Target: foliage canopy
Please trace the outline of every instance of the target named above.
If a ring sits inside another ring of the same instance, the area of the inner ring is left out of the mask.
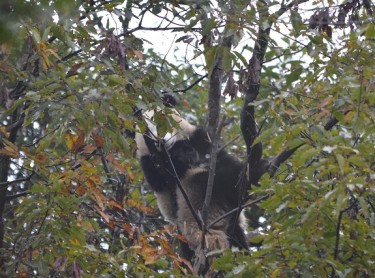
[[[229,276],[284,277],[298,276],[371,277],[375,276],[375,151],[375,62],[375,28],[372,3],[368,0],[336,1],[229,1],[148,1],[4,0],[0,6],[0,272],[8,277],[51,276],[77,277],[100,276],[165,276],[191,274],[191,265],[176,254],[175,243],[181,236],[159,216],[154,196],[145,184],[135,154],[135,144],[131,135],[137,126],[142,130],[145,126],[137,112],[162,106],[162,92],[176,93],[181,104],[179,109],[192,123],[206,125],[214,131],[223,115],[228,120],[222,135],[229,151],[249,164],[252,180],[248,188],[251,204],[248,208],[250,251],[224,250],[212,266]],[[162,135],[171,130],[170,111],[166,108],[155,120]],[[246,118],[245,114],[256,118],[257,126]],[[164,36],[174,39],[162,45]]]

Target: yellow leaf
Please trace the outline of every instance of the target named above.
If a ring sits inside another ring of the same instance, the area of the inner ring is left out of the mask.
[[[78,239],[74,238],[70,238],[69,240],[72,245],[79,246],[80,245],[80,241]]]
[[[108,203],[108,205],[110,205],[112,207],[119,208],[117,209],[123,210],[123,206],[119,203],[114,200],[110,200]]]
[[[0,126],[0,133],[2,133],[7,139],[9,137],[10,133],[11,132],[8,132],[6,127],[4,126]]]
[[[74,153],[78,153],[78,152],[82,151],[82,150],[84,146],[85,135],[82,129],[78,131],[78,136],[74,134],[69,130],[68,129],[65,133],[65,136],[66,144],[69,150]]]
[[[74,143],[78,137],[78,136],[73,134],[70,130],[68,130],[65,132],[65,136],[66,144],[69,150],[71,150],[73,146]]]
[[[0,148],[0,155],[8,156],[14,158],[19,158],[20,156],[17,148],[14,144],[7,140],[8,139],[3,138],[2,141],[4,147]]]
[[[78,224],[78,226],[83,228],[86,231],[94,231],[95,229],[89,221],[80,221]]]

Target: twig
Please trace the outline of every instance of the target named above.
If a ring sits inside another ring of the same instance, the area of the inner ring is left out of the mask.
[[[1,182],[0,183],[0,187],[4,186],[5,187],[9,186],[13,184],[18,183],[29,181],[31,180],[31,178],[34,174],[34,172],[27,176],[27,177],[11,181]]]
[[[207,74],[204,75],[195,81],[190,85],[184,89],[177,90],[173,90],[174,93],[177,93],[182,92],[183,93],[191,89],[201,81],[207,77],[209,75]]]
[[[55,63],[58,64],[61,62],[64,62],[77,55],[83,51],[83,49],[79,49],[77,50],[72,52],[63,57],[58,61]],[[92,46],[95,45],[94,43]]]
[[[6,196],[5,200],[8,202],[14,199],[24,196],[31,194],[31,192],[20,192],[22,193],[13,194],[15,195],[10,195]]]
[[[96,154],[98,150],[96,149],[94,150],[89,154],[88,155],[85,159],[85,161],[87,161],[91,158]],[[75,171],[76,170],[82,166],[82,165],[80,162],[76,164],[72,166],[71,165],[71,170]]]
[[[125,36],[134,32],[142,30],[143,31],[169,31],[167,30],[176,31],[182,31],[182,32],[186,31],[186,28],[184,27],[150,27],[138,26],[121,34],[118,36]],[[189,30],[196,31],[200,31],[203,29],[201,28],[192,28]]]
[[[43,226],[48,216],[50,210],[49,207],[50,203],[50,199],[49,198],[47,205],[47,209],[40,225],[38,229],[37,234],[39,234],[40,233]]]
[[[24,147],[30,147],[38,143],[43,139],[60,128],[60,125],[58,125],[58,126],[49,132],[48,132],[42,136],[38,138],[37,138],[32,142],[28,144],[24,145]]]
[[[306,143],[301,143],[301,144],[291,149],[287,148],[286,148],[274,157],[268,160],[264,166],[265,166],[264,171],[268,172],[269,173],[271,177],[273,177],[281,164],[283,163],[297,151],[300,147],[304,145]],[[332,116],[328,122],[324,125],[324,129],[327,131],[331,130],[339,121],[338,119],[333,116]],[[312,139],[307,133],[303,132],[302,131],[301,136],[304,138],[309,139],[312,144],[316,144],[315,143]],[[345,115],[351,111],[349,110],[344,113]]]
[[[175,35],[166,54],[165,55],[160,66],[160,72],[163,72],[163,68],[166,61],[166,58],[169,53],[171,50],[174,43],[175,39],[177,35]]]
[[[225,144],[218,149],[218,153],[219,152],[227,148],[227,146],[231,145],[233,143],[239,139],[240,137],[240,135],[239,135],[235,137]]]
[[[303,46],[302,50],[304,48],[308,48],[308,45],[303,43],[300,41],[294,38],[283,33],[275,28],[272,28],[272,32],[273,31],[287,38],[288,39],[293,41]]]
[[[207,230],[208,230],[217,223],[228,216],[239,211],[240,211],[245,208],[253,205],[260,202],[261,201],[270,197],[270,195],[268,194],[254,200],[247,202],[244,204],[229,211],[219,217],[207,225]]]
[[[293,52],[287,53],[286,54],[287,50],[284,50],[282,54],[279,55],[264,61],[264,64],[273,61],[282,57],[289,56],[291,56],[298,53],[303,51],[305,48],[306,47],[302,47],[302,48]]]

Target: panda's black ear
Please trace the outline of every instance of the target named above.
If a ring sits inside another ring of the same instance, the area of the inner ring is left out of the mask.
[[[161,98],[163,102],[164,105],[169,108],[174,107],[178,104],[177,97],[173,95],[170,93],[166,92],[162,92],[162,96]]]

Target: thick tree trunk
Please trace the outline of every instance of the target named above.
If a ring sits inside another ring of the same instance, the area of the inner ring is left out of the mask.
[[[0,186],[0,247],[1,249],[4,245],[4,221],[3,216],[5,205],[6,198],[7,186],[2,185],[4,186]],[[7,182],[8,176],[9,171],[10,161],[9,157],[5,156],[1,156],[0,159],[0,184],[3,183]],[[2,262],[0,257],[0,267]]]
[[[4,247],[5,224],[4,223],[4,213],[6,201],[7,193],[7,187],[6,183],[8,180],[10,169],[11,158],[3,154],[0,154],[0,249]],[[22,126],[24,118],[23,108],[19,108],[14,111],[10,118],[8,126],[9,135],[7,139],[10,142],[14,144],[16,141],[18,132]],[[26,88],[22,81],[19,81],[11,93],[11,97],[12,96],[14,100],[18,99],[25,89]],[[5,258],[1,256],[0,252],[0,271],[3,267]],[[4,147],[0,136],[0,148]]]

